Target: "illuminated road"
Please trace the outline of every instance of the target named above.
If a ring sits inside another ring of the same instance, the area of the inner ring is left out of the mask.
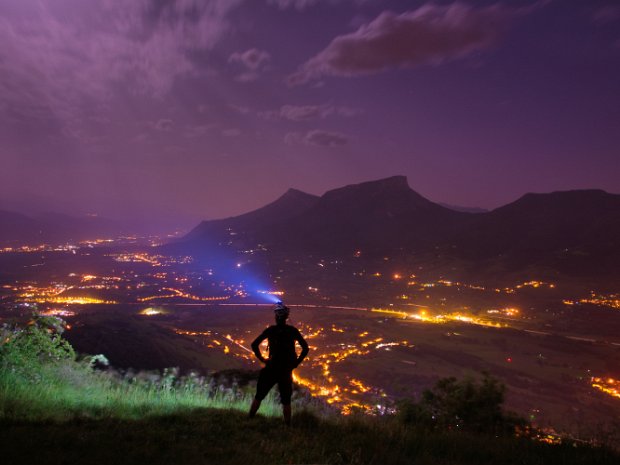
[[[457,318],[448,319],[442,323],[456,323],[472,325],[480,325],[497,329],[508,328],[536,335],[545,336],[563,337],[574,341],[601,344],[605,344],[620,347],[620,342],[615,342],[604,340],[544,331],[521,328],[513,326],[501,325],[499,322],[495,324],[483,324],[487,321],[493,323],[497,320],[508,321],[516,323],[525,324],[523,320],[512,318],[494,316],[490,317],[485,316],[482,323],[470,320],[469,317]],[[423,324],[428,323],[437,323],[420,317],[415,314],[411,314],[395,310],[380,310],[367,307],[337,306],[310,304],[286,304],[292,308],[304,308],[319,309],[342,310],[359,311],[371,314],[380,314],[384,318],[386,317],[413,323]],[[203,303],[163,303],[156,306],[161,307],[174,307],[178,306],[197,307],[204,307],[208,306],[218,307],[222,306],[239,307],[273,307],[272,303],[219,303],[211,305]],[[145,303],[138,302],[128,304],[143,306]],[[429,308],[426,306],[418,306],[421,308]]]

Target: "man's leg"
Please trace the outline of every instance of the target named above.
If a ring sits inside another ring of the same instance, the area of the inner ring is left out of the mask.
[[[283,405],[282,407],[283,411],[283,415],[285,423],[288,426],[290,426],[291,422],[291,405],[289,404],[287,405]]]
[[[255,398],[254,399],[250,407],[249,416],[251,418],[253,418],[257,412],[261,404],[261,401]]]
[[[278,385],[284,420],[286,425],[290,427],[291,419],[291,407],[292,385],[292,371],[285,371],[280,374],[278,381]]]
[[[275,384],[276,380],[272,372],[268,368],[264,367],[260,372],[257,384],[256,394],[250,408],[249,415],[250,418],[254,417],[258,410],[260,406],[263,399],[264,399],[271,388]]]

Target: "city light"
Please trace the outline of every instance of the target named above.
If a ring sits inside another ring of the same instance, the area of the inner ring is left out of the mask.
[[[609,378],[593,377],[591,380],[591,386],[596,389],[604,393],[616,398],[620,398],[620,381],[613,378]]]
[[[148,316],[152,316],[164,314],[166,313],[163,309],[159,308],[151,307],[147,307],[149,308],[144,309],[139,312],[140,315]]]

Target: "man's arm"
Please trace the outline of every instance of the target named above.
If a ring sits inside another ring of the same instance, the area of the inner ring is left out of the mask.
[[[267,363],[267,361],[263,356],[260,351],[259,345],[267,338],[266,331],[265,329],[253,342],[252,341],[251,347],[256,357],[263,363]]]
[[[299,344],[301,346],[302,350],[298,358],[297,357],[296,366],[297,366],[305,359],[308,354],[309,350],[309,347],[306,341],[303,337],[299,331],[297,331],[296,334],[295,339]]]

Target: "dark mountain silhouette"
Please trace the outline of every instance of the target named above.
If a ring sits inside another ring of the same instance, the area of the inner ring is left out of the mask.
[[[607,193],[601,190],[575,190],[577,191],[554,192],[547,194],[527,194],[512,203],[480,216],[472,223],[474,227],[462,233],[472,242],[483,240],[485,244],[484,249],[492,253],[525,246],[535,249],[565,248],[578,247],[582,244],[606,238],[610,229],[615,229],[620,219],[620,196]]]
[[[204,221],[186,235],[182,241],[204,240],[215,241],[229,240],[236,235],[246,239],[250,236],[256,235],[259,231],[269,229],[274,225],[287,222],[295,217],[304,213],[318,202],[319,197],[294,189],[289,189],[286,193],[273,202],[259,209],[234,217],[216,220]]]
[[[319,198],[299,191],[290,190],[281,198],[263,208],[237,217],[203,222],[179,242],[188,245],[202,246],[218,244],[242,248],[251,247],[257,243],[265,245],[271,250],[295,254],[300,253],[348,253],[361,248],[370,253],[407,246],[418,249],[433,242],[438,232],[448,230],[457,225],[465,214],[448,209],[426,199],[411,189],[403,175],[347,186],[329,191]]]
[[[264,239],[266,243],[285,247],[290,250],[303,250],[311,252],[346,253],[361,249],[368,253],[381,252],[403,247],[418,249],[430,245],[440,231],[448,230],[457,225],[464,214],[446,208],[427,200],[409,187],[405,176],[396,176],[390,178],[347,186],[329,191],[322,196],[317,203],[302,214],[276,228]]]
[[[604,272],[617,269],[620,256],[620,195],[610,194],[601,190],[577,190],[537,194],[529,193],[512,203],[470,219],[452,240],[457,245],[462,255],[476,260],[501,257],[511,260],[516,265],[546,264],[558,268],[569,268],[584,267],[583,272]]]
[[[179,242],[188,249],[209,243],[244,248],[262,243],[270,250],[295,255],[314,253],[345,256],[360,248],[367,257],[388,253],[441,255],[445,257],[495,266],[498,261],[512,268],[543,266],[574,272],[618,272],[620,260],[620,196],[599,190],[566,191],[543,194],[527,194],[513,203],[485,213],[459,212],[430,201],[410,188],[404,175],[353,185],[329,191],[319,198],[293,190],[266,207],[237,217],[203,222]]]
[[[489,211],[490,210],[478,207],[470,207],[455,205],[439,202],[439,205],[456,211],[468,213],[485,213]]]
[[[41,224],[35,220],[24,215],[18,213],[7,211],[0,211],[0,243],[5,244],[20,240],[29,243],[35,242],[41,240],[42,236]]]

